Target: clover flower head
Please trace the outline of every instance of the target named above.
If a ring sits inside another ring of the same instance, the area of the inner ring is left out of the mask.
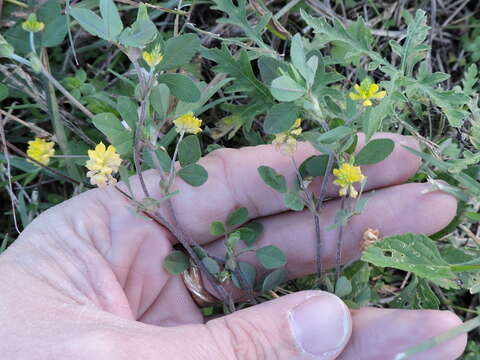
[[[297,138],[302,132],[301,124],[301,120],[299,117],[294,123],[290,129],[284,132],[275,135],[275,139],[272,142],[275,146],[277,150],[284,155],[291,155],[296,152],[297,148]]]
[[[201,132],[202,131],[201,127],[202,123],[202,120],[194,116],[193,112],[189,112],[181,116],[174,120],[174,124],[175,124],[177,132],[180,133],[187,133],[196,134]]]
[[[85,165],[88,170],[87,175],[90,179],[91,184],[100,187],[102,187],[116,183],[116,179],[112,175],[117,172],[122,161],[114,146],[110,145],[107,148],[101,141],[95,148],[95,150],[88,150],[89,159]]]
[[[142,55],[142,56],[145,61],[150,67],[151,68],[155,68],[163,60],[163,56],[160,50],[160,46],[158,43],[150,52],[148,51],[144,51]]]
[[[347,193],[351,198],[356,198],[358,195],[358,191],[354,188],[353,184],[357,182],[362,182],[366,177],[363,175],[359,166],[354,166],[348,163],[342,163],[340,167],[333,170],[333,174],[336,178],[334,184],[340,186],[339,195],[342,196],[347,196]]]
[[[45,25],[43,22],[37,21],[36,15],[34,14],[30,14],[28,18],[25,22],[22,23],[22,29],[28,32],[34,33],[42,31],[45,27]]]
[[[365,78],[360,84],[355,84],[354,88],[356,92],[350,92],[349,96],[353,100],[363,100],[363,106],[368,107],[373,105],[372,99],[382,99],[387,95],[386,91],[379,91],[379,85],[372,82],[369,78]]]
[[[48,165],[51,157],[55,154],[54,143],[45,140],[40,138],[36,138],[33,140],[28,141],[27,155],[31,158],[44,165]],[[35,163],[30,160],[26,160],[32,163]]]

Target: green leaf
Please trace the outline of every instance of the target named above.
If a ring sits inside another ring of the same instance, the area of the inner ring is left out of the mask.
[[[15,52],[13,47],[0,33],[0,57],[6,57],[8,58],[12,56]]]
[[[224,234],[226,233],[226,229],[224,223],[220,221],[215,221],[211,223],[210,228],[210,233],[215,236],[219,236]]]
[[[150,20],[142,19],[137,19],[132,25],[131,27],[128,27],[123,30],[118,39],[121,44],[127,47],[133,47],[142,48],[152,41],[153,41],[157,34],[158,33],[155,25]]]
[[[425,57],[426,52],[428,49],[428,45],[424,43],[428,35],[429,27],[426,25],[427,21],[427,17],[425,11],[418,9],[412,22],[408,26],[404,44],[401,49],[401,62],[400,66],[402,71],[405,75],[411,75],[414,66]]]
[[[243,31],[248,39],[255,41],[261,48],[266,48],[266,44],[263,42],[262,35],[265,28],[268,22],[271,17],[271,13],[267,12],[258,22],[257,26],[253,26],[250,22],[247,16],[247,5],[246,0],[239,0],[235,2],[239,5],[237,7],[232,0],[214,0],[215,6],[212,6],[212,9],[219,10],[228,16],[228,18],[223,17],[219,19],[216,19],[217,23],[222,23],[231,24],[240,27]]]
[[[338,297],[343,298],[348,295],[352,292],[352,284],[350,280],[344,276],[341,276],[337,281],[335,287],[335,293]]]
[[[387,237],[382,241],[377,242],[369,247],[362,255],[362,260],[381,267],[389,267],[412,272],[412,273],[430,280],[445,288],[456,288],[455,275],[451,270],[449,264],[442,258],[434,241],[421,234],[405,234]]]
[[[174,250],[165,258],[164,265],[168,272],[174,275],[178,275],[189,268],[190,264],[188,258],[183,252]]]
[[[90,10],[82,8],[72,7],[70,9],[70,14],[86,31],[95,36],[108,40],[108,33],[104,21],[96,14]]]
[[[138,107],[137,103],[130,98],[126,96],[119,96],[117,100],[116,106],[116,110],[118,111],[122,118],[129,126],[133,130],[135,130],[138,122]]]
[[[235,227],[240,225],[244,223],[248,220],[248,211],[246,208],[242,207],[232,212],[228,217],[227,221],[227,225],[231,227]]]
[[[199,160],[201,156],[201,152],[200,143],[196,135],[189,135],[182,140],[179,145],[178,152],[178,158],[181,166],[183,167],[195,163]]]
[[[240,232],[240,237],[243,242],[248,246],[250,246],[254,244],[259,238],[263,230],[263,226],[261,223],[257,222],[249,222],[251,223],[245,225],[245,226],[236,230]]]
[[[287,186],[286,181],[284,176],[276,172],[273,168],[266,166],[262,166],[257,169],[264,182],[269,186],[275,190],[281,193],[287,193]]]
[[[276,134],[287,131],[291,128],[298,116],[298,110],[293,103],[279,103],[272,106],[267,115],[264,122],[264,131],[268,134]]]
[[[287,193],[284,196],[284,203],[286,207],[292,210],[297,211],[302,211],[304,208],[304,203],[297,190],[293,189],[289,189]]]
[[[197,187],[202,185],[206,182],[208,178],[208,174],[204,167],[198,164],[191,164],[187,166],[182,168],[178,171],[178,175],[187,183],[193,186]]]
[[[237,59],[230,54],[227,44],[223,43],[221,49],[205,49],[201,51],[204,57],[217,63],[217,64],[213,69],[217,72],[222,72],[236,79],[234,83],[231,87],[227,88],[227,92],[245,92],[252,95],[255,98],[259,98],[267,104],[271,104],[273,99],[268,88],[260,81],[255,76],[247,52],[243,50],[240,51],[240,57]]]
[[[163,171],[169,173],[171,169],[171,165],[172,161],[170,157],[167,152],[162,149],[163,148],[158,147],[154,152],[154,153],[158,160]],[[156,168],[156,165],[154,161],[150,152],[148,149],[144,148],[143,151],[143,161],[148,167],[149,168]]]
[[[66,16],[59,14],[50,22],[46,23],[45,28],[40,34],[41,38],[40,45],[42,47],[54,47],[58,46],[63,43],[64,40],[67,33],[67,20]]]
[[[201,93],[195,83],[186,75],[169,73],[170,74],[161,74],[157,77],[159,82],[167,85],[173,94],[180,100],[191,103],[198,101],[201,97]]]
[[[269,269],[275,269],[284,266],[286,263],[286,259],[285,255],[281,249],[273,245],[269,245],[256,250],[256,255],[259,261],[264,268]]]
[[[439,309],[440,301],[424,279],[419,280],[417,276],[414,276],[412,280],[395,298],[389,305],[391,308],[408,309],[432,309],[436,310]]]
[[[121,33],[123,29],[123,25],[117,8],[113,0],[100,0],[100,12],[104,22],[107,34],[108,40],[113,41],[117,38],[117,36]]]
[[[203,257],[201,261],[208,271],[209,272],[213,275],[215,275],[219,273],[220,271],[220,267],[218,263],[213,259],[207,256],[205,257]]]
[[[300,84],[288,76],[283,75],[277,78],[272,81],[270,89],[273,97],[279,101],[288,102],[294,101],[300,98],[305,95],[306,89]]]
[[[201,44],[199,39],[197,35],[193,34],[186,34],[179,36],[170,38],[166,43],[165,48],[161,50],[165,57],[158,67],[159,70],[166,70],[175,69],[185,65],[189,63],[195,54],[199,49]]]
[[[150,102],[157,113],[161,119],[165,119],[167,117],[168,109],[170,98],[170,90],[168,86],[164,84],[158,84],[152,88],[150,95]],[[183,112],[185,113],[189,111]]]
[[[313,84],[315,73],[311,70],[307,64],[304,47],[303,48],[302,37],[298,32],[292,39],[290,54],[291,59],[292,63],[305,80],[309,87]]]
[[[327,155],[315,155],[306,159],[300,166],[300,172],[302,177],[317,176],[324,176],[327,168],[329,156]]]
[[[299,12],[308,25],[312,27],[314,31],[324,37],[324,42],[334,42],[336,46],[340,43],[346,50],[342,57],[345,63],[345,58],[351,62],[353,58],[365,55],[369,56],[373,61],[392,72],[397,72],[396,68],[375,51],[370,50],[370,44],[371,34],[363,19],[360,18],[347,29],[344,26],[339,20],[334,19],[332,26],[322,17],[313,17],[309,15],[303,9]]]
[[[426,60],[419,65],[417,77],[407,89],[409,96],[428,96],[435,105],[441,108],[447,117],[451,126],[456,127],[460,127],[469,113],[463,109],[463,106],[469,102],[470,98],[462,92],[457,92],[453,90],[444,91],[436,87],[437,82],[444,79],[444,77],[433,74],[429,71]]]
[[[9,91],[8,86],[7,86],[4,84],[0,84],[0,102],[6,99],[9,95]]]
[[[110,113],[100,113],[102,114],[95,115],[92,121],[96,128],[102,132],[116,148],[118,152],[122,156],[128,156],[132,153],[133,145],[133,139],[134,135],[133,131],[129,131],[122,126],[121,122],[114,114]]]
[[[480,184],[476,180],[465,173],[462,172],[457,174],[453,173],[450,174],[453,178],[466,187],[470,192],[476,196],[480,196]],[[430,155],[404,145],[403,145],[407,150],[420,157],[426,162],[431,164],[448,173],[450,169],[450,165]]]
[[[377,163],[387,158],[394,150],[395,144],[391,139],[374,139],[367,143],[355,157],[355,165],[369,165]]]
[[[341,147],[347,139],[353,135],[353,130],[349,127],[343,126],[339,126],[325,133],[319,133],[315,131],[311,131],[303,133],[303,137],[309,142],[318,150],[325,153],[330,153],[336,149]]]
[[[272,81],[284,73],[288,73],[289,69],[288,65],[284,62],[276,58],[268,56],[263,56],[258,59],[257,63],[260,73],[262,81],[268,86],[271,86]]]
[[[239,261],[237,265],[242,274],[247,286],[247,288],[243,288],[241,285],[242,281],[240,281],[237,277],[235,273],[233,273],[232,277],[232,281],[234,285],[238,288],[243,290],[248,291],[254,288],[255,284],[256,276],[256,270],[254,266],[246,262]]]
[[[277,269],[266,276],[263,281],[262,286],[262,292],[266,292],[271,290],[278,286],[287,281],[288,278],[285,270],[282,266],[282,268]]]

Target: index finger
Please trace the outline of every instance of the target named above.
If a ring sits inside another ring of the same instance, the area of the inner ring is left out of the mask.
[[[260,166],[268,166],[285,176],[288,184],[292,185],[295,180],[296,172],[289,157],[281,154],[271,144],[237,149],[221,149],[213,152],[200,160],[200,164],[207,169],[209,177],[206,183],[199,187],[192,187],[177,177],[177,189],[181,192],[171,199],[172,209],[163,206],[160,210],[169,221],[173,220],[173,211],[180,226],[201,245],[216,239],[210,233],[210,224],[214,221],[226,221],[232,211],[241,207],[248,208],[249,220],[288,211],[283,201],[283,195],[268,187],[263,181],[258,172]],[[362,167],[362,171],[367,177],[366,191],[394,185],[404,182],[415,173],[420,164],[420,159],[405,149],[401,145],[418,148],[418,143],[411,137],[388,133],[379,133],[373,138],[389,138],[395,142],[394,150],[386,160],[376,164]],[[145,181],[152,197],[158,198],[162,197],[158,184],[159,177],[156,171],[151,170],[144,173]],[[319,153],[308,143],[299,143],[298,149],[294,156],[296,163],[301,164],[306,158]],[[143,197],[138,179],[132,177],[131,184],[139,199]],[[319,189],[322,178],[318,177],[310,185],[310,189],[315,191]],[[338,188],[330,183],[327,193],[330,198],[338,193]],[[364,138],[361,134],[357,151],[363,146]]]

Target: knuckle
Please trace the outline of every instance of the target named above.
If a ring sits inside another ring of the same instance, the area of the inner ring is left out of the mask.
[[[223,350],[222,352],[227,355],[226,358],[233,360],[243,360],[278,359],[274,346],[270,343],[268,338],[260,327],[254,323],[246,319],[236,316],[232,316],[215,320],[215,326],[210,329],[215,332],[214,337],[218,347]]]

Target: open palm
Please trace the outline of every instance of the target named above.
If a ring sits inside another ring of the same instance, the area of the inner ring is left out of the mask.
[[[397,352],[457,325],[460,319],[448,312],[395,310],[367,308],[352,312],[352,321],[324,329],[324,333],[304,334],[305,348],[299,347],[286,327],[289,308],[320,294],[314,291],[301,292],[204,323],[204,319],[180,278],[167,273],[162,264],[177,240],[166,229],[134,212],[131,205],[114,187],[86,192],[47,211],[35,220],[0,258],[0,271],[4,277],[0,289],[1,353],[5,359],[234,359],[300,359],[312,347],[320,347],[338,333],[344,337],[343,342],[320,359],[392,359]],[[264,185],[256,169],[262,165],[272,166],[293,183],[295,174],[289,159],[281,155],[271,145],[215,151],[200,161],[210,175],[203,187],[195,188],[178,181],[179,194],[172,199],[172,210],[163,210],[165,217],[171,219],[173,210],[182,228],[212,253],[221,256],[224,251],[223,243],[209,234],[210,222],[226,219],[231,210],[246,206],[251,217],[262,223],[264,230],[259,241],[262,246],[272,244],[279,246],[287,255],[287,272],[292,279],[315,272],[315,248],[313,219],[309,212],[288,212],[278,193]],[[376,134],[396,140],[395,150],[385,161],[362,169],[368,179],[366,189],[375,193],[362,215],[355,217],[345,230],[343,253],[344,263],[359,257],[362,234],[368,228],[378,228],[383,236],[408,232],[431,234],[448,224],[455,214],[457,202],[449,195],[439,192],[428,192],[429,184],[402,184],[416,172],[421,161],[399,145],[418,146],[411,138],[390,134]],[[332,199],[326,203],[322,215],[323,263],[328,267],[334,265],[336,230],[327,230],[341,202],[334,198],[338,190],[332,184],[328,191]],[[421,354],[418,359],[454,359],[462,353],[466,339],[460,337]],[[154,171],[145,172],[145,179],[153,197],[159,198],[158,177]],[[316,152],[307,144],[300,144],[296,156],[298,163]],[[141,199],[140,185],[132,179],[133,188]],[[311,186],[318,190],[319,183],[317,179]],[[330,309],[326,306],[323,318],[327,317]],[[246,253],[245,260],[256,264]]]

